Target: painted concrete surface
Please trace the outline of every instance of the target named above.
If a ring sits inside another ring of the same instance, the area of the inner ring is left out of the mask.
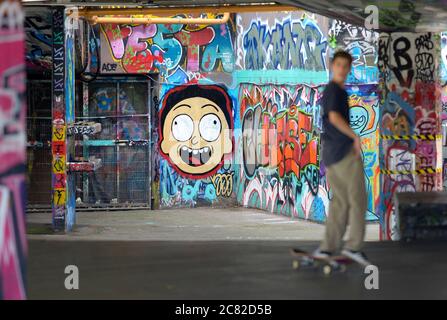
[[[96,212],[79,212],[77,219],[77,225],[73,233],[60,235],[29,234],[28,238],[32,240],[44,239],[55,240],[114,240],[125,241],[129,240],[144,241],[154,240],[167,241],[184,241],[245,240],[320,240],[324,233],[324,225],[302,220],[293,219],[280,215],[273,215],[261,210],[237,207],[221,209],[202,208],[159,210],[143,210]],[[32,213],[27,215],[28,230],[51,223],[51,214],[45,213]],[[379,240],[379,224],[367,224],[367,241]]]
[[[346,273],[325,277],[322,273],[311,270],[294,271],[291,267],[291,259],[288,253],[290,247],[297,246],[307,249],[315,247],[316,242],[294,241],[141,241],[134,242],[88,241],[62,241],[30,240],[28,287],[30,299],[119,299],[330,299],[380,299],[403,298],[407,299],[426,298],[447,298],[446,282],[447,258],[447,243],[417,243],[403,244],[395,242],[368,242],[366,247],[369,257],[379,268],[379,291],[369,291],[364,288],[364,270],[352,265]],[[79,291],[69,291],[64,288],[65,266],[75,264],[79,269]]]

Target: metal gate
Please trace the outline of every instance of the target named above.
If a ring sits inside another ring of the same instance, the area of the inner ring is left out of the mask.
[[[51,205],[51,122],[51,80],[28,80],[27,85],[27,183],[28,202],[29,206],[36,208],[38,207],[49,208]]]
[[[126,77],[124,78],[108,78],[97,80],[88,84],[83,84],[83,103],[77,104],[76,120],[101,123],[101,131],[93,136],[84,136],[83,140],[76,143],[76,154],[81,155],[85,159],[93,157],[101,160],[101,166],[94,172],[77,174],[77,207],[87,206],[102,207],[126,206],[137,207],[150,207],[151,201],[151,163],[150,159],[151,139],[150,125],[151,87],[151,80],[143,80]]]
[[[153,145],[151,127],[151,117],[152,103],[157,100],[155,96],[158,89],[154,87],[154,80],[147,78],[114,77],[98,79],[89,83],[77,83],[76,108],[76,122],[83,121],[101,123],[101,131],[92,135],[81,135],[76,138],[76,159],[101,159],[101,165],[94,172],[76,173],[76,207],[80,209],[87,208],[109,208],[138,207],[151,208],[153,200],[151,189],[151,151]],[[28,81],[28,121],[27,125],[28,145],[28,182],[29,208],[51,207],[51,81]]]

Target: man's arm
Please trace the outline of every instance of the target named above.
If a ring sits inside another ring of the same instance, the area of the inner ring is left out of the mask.
[[[361,154],[361,146],[360,139],[357,135],[352,129],[349,124],[346,120],[339,112],[335,111],[330,111],[328,115],[329,122],[334,126],[341,132],[347,136],[354,140],[354,148],[358,156],[362,155]]]

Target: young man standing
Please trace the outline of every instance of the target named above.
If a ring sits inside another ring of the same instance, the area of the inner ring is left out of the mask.
[[[315,255],[321,257],[328,257],[339,250],[348,224],[350,225],[350,231],[349,238],[341,252],[344,255],[360,263],[368,264],[367,259],[361,249],[363,243],[365,231],[365,216],[367,208],[367,198],[365,186],[363,164],[361,156],[361,143],[359,138],[349,125],[349,116],[348,95],[344,87],[348,75],[351,69],[352,58],[350,54],[344,51],[337,51],[334,55],[331,62],[332,79],[325,88],[322,99],[323,115],[322,152],[323,162],[326,167],[327,177],[332,190],[333,198],[330,202],[328,218],[326,224],[325,237]]]

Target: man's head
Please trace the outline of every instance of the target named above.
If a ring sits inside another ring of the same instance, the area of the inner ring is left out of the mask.
[[[340,83],[344,83],[346,81],[347,77],[351,70],[352,58],[352,57],[348,52],[344,51],[336,51],[331,61],[331,69],[333,80]]]
[[[164,98],[160,116],[160,147],[162,154],[182,176],[204,178],[213,174],[222,166],[225,155],[233,153],[233,145],[232,131],[233,127],[232,113],[232,102],[226,91],[222,87],[215,85],[183,85],[171,89]]]

